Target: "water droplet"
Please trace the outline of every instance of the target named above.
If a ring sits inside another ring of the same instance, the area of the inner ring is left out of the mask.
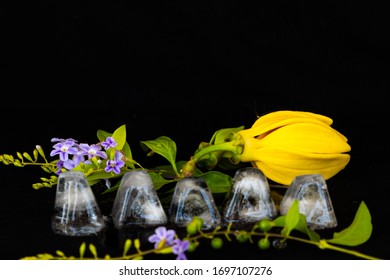
[[[280,239],[274,239],[272,243],[273,247],[277,249],[284,249],[287,245],[287,244],[286,240]]]

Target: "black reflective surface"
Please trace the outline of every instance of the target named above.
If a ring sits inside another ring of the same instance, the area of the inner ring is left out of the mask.
[[[388,237],[390,233],[389,178],[389,147],[387,135],[389,112],[387,97],[389,93],[389,36],[382,24],[385,18],[384,9],[371,5],[300,2],[278,3],[271,1],[260,8],[244,4],[216,2],[203,6],[199,3],[180,3],[149,5],[142,2],[121,2],[88,6],[58,3],[54,38],[36,31],[48,23],[21,20],[6,32],[6,73],[1,87],[4,111],[1,126],[0,154],[14,154],[18,152],[31,152],[38,143],[49,156],[52,137],[74,138],[82,142],[95,143],[97,129],[112,131],[124,123],[127,128],[127,138],[136,160],[147,166],[165,162],[156,156],[148,158],[138,143],[165,135],[176,141],[178,149],[177,160],[188,160],[201,141],[208,141],[217,129],[241,126],[250,127],[258,115],[278,110],[304,110],[329,116],[335,122],[332,126],[347,137],[351,146],[351,160],[347,167],[327,182],[339,225],[336,229],[320,231],[321,236],[328,237],[350,225],[361,200],[366,203],[372,215],[373,231],[370,240],[354,249],[379,258],[389,258]],[[54,253],[58,249],[69,255],[78,255],[78,249],[82,241],[93,242],[101,254],[121,255],[121,241],[133,233],[122,233],[109,228],[102,237],[67,237],[54,234],[50,227],[55,188],[35,190],[30,186],[46,174],[37,167],[30,166],[22,168],[0,165],[1,182],[0,223],[0,259],[16,259],[45,252]],[[226,243],[222,250],[213,250],[206,240],[195,252],[186,254],[190,259],[354,259],[349,255],[319,249],[313,246],[290,241],[284,250],[260,251],[255,244]],[[95,189],[103,212],[107,215],[111,211],[113,196],[100,196],[99,189]],[[154,255],[146,258],[174,258]]]

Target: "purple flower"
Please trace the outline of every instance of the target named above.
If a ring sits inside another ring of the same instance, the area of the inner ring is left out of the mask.
[[[112,171],[117,174],[121,173],[120,172],[120,168],[124,166],[125,163],[124,162],[122,159],[122,153],[118,151],[116,151],[114,159],[110,160],[111,159],[107,160],[107,162],[105,170],[106,172],[110,172]]]
[[[185,251],[189,249],[189,244],[190,244],[188,240],[183,241],[179,239],[176,239],[174,243],[176,244],[172,246],[172,249],[173,253],[177,255],[176,261],[177,260],[186,260],[187,258],[185,254]]]
[[[157,250],[157,248],[161,248],[167,246],[173,245],[174,243],[175,235],[175,231],[171,229],[167,230],[165,226],[160,226],[155,229],[155,234],[151,235],[148,239],[149,242],[154,243],[154,246]]]
[[[102,151],[101,150],[101,146],[99,145],[91,144],[93,145],[84,144],[80,144],[79,146],[81,150],[81,155],[87,155],[89,159],[96,156],[99,157],[106,159],[107,157],[106,153]]]
[[[114,148],[118,145],[117,144],[113,137],[107,137],[106,140],[101,143],[101,144],[104,148],[106,150],[109,148]]]
[[[50,156],[59,155],[61,161],[65,161],[69,159],[69,155],[73,155],[77,153],[78,151],[77,147],[73,146],[77,143],[72,139],[59,139],[60,142],[56,144],[53,146],[54,150],[52,152],[51,150]],[[57,139],[58,138],[53,138],[52,140],[54,143],[53,139]]]

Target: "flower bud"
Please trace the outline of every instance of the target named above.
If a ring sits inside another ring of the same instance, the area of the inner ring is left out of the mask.
[[[266,177],[278,183],[285,185],[289,185],[296,176],[308,174],[321,174],[326,180],[335,175],[347,165],[351,156],[347,154],[351,149],[347,142],[347,138],[330,126],[333,121],[328,117],[308,112],[294,111],[278,111],[262,116],[256,121],[251,128],[239,131],[237,134],[244,140],[244,149],[240,159],[243,162],[250,162],[264,173]]]

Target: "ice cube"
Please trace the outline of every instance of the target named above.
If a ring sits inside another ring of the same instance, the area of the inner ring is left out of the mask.
[[[115,228],[119,229],[137,227],[152,227],[165,224],[167,222],[167,218],[157,194],[150,176],[145,170],[133,170],[123,175],[115,198],[111,214]]]
[[[307,223],[310,228],[314,230],[317,229],[332,228],[337,226],[337,221],[329,194],[326,182],[322,175],[318,174],[308,174],[295,177],[284,195],[280,205],[280,211],[281,215],[285,215],[290,207],[294,199],[299,200],[299,211],[306,216]]]
[[[270,194],[270,188],[267,179],[259,169],[252,167],[245,167],[237,170],[233,179],[233,186],[229,197],[225,205],[222,213],[224,224],[233,223],[234,226],[244,226],[252,224],[263,219],[273,219],[278,215],[274,203]]]
[[[206,230],[214,228],[221,224],[221,218],[211,193],[205,180],[200,177],[187,177],[178,181],[176,184],[169,211],[170,221],[173,225],[180,227],[186,226],[196,216],[203,220],[203,229]]]
[[[78,171],[67,171],[58,175],[58,181],[54,206],[54,211],[51,224],[52,229],[55,233],[63,235],[76,236],[84,236],[96,234],[103,230],[105,227],[105,222],[88,182],[83,173]]]

